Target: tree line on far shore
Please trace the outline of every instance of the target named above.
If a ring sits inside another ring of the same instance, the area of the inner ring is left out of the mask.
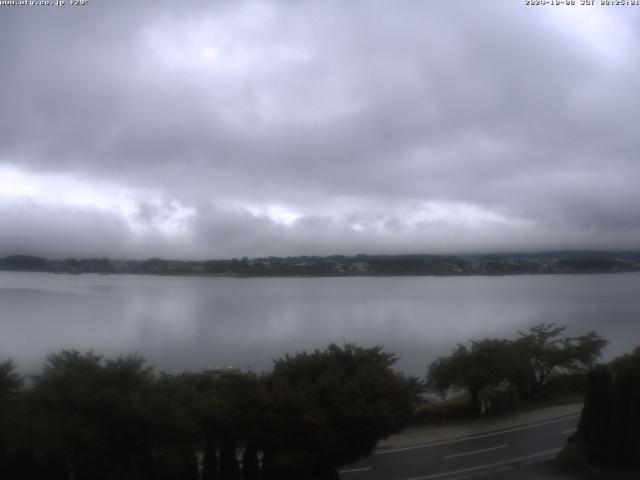
[[[640,270],[640,251],[619,252],[565,251],[516,254],[465,255],[461,256],[420,254],[404,255],[357,255],[301,256],[196,260],[177,260],[154,258],[143,260],[117,260],[105,258],[83,258],[49,259],[28,255],[10,255],[0,259],[0,270],[64,273],[114,273],[180,275],[289,276],[432,275],[492,275],[627,272]]]

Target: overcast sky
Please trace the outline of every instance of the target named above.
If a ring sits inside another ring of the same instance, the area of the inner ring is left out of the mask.
[[[209,258],[240,256],[353,253],[448,253],[579,248],[620,249],[640,248],[640,7],[526,7],[523,1],[293,1],[128,1],[92,0],[83,7],[0,6],[0,255],[27,253],[51,257],[78,256]]]

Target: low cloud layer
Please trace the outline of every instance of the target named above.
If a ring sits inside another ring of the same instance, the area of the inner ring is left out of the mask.
[[[303,254],[499,251],[574,248],[636,249],[640,244],[639,134],[640,91],[637,45],[640,35],[640,10],[632,7],[529,8],[516,2],[369,2],[254,1],[121,3],[96,0],[85,8],[0,6],[0,255],[20,252],[56,256],[172,257],[185,258]]]

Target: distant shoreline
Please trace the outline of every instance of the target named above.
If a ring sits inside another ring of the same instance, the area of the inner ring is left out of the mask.
[[[632,273],[640,273],[640,269],[633,270],[615,271],[604,270],[600,271],[590,271],[540,272],[483,273],[389,273],[335,274],[249,274],[227,273],[178,273],[146,272],[60,272],[33,270],[0,269],[0,272],[19,273],[43,273],[53,275],[75,276],[88,275],[115,276],[131,275],[136,276],[179,277],[206,278],[377,278],[400,277],[428,277],[451,278],[474,277],[495,277],[560,275],[598,275]]]
[[[559,252],[525,253],[479,255],[430,255],[424,254],[402,255],[363,255],[347,256],[343,255],[323,256],[270,257],[212,260],[168,260],[157,258],[150,258],[146,260],[116,260],[105,258],[97,258],[53,260],[27,255],[12,255],[0,259],[0,271],[24,271],[74,275],[86,273],[99,274],[138,274],[172,276],[259,278],[310,277],[355,277],[422,276],[445,277],[562,274],[593,274],[640,272],[640,251],[619,252],[565,251]]]

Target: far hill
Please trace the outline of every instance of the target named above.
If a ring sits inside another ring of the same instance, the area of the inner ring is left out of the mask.
[[[13,255],[0,259],[0,269],[4,270],[23,271],[45,271],[49,270],[49,262],[44,258],[27,255]]]

